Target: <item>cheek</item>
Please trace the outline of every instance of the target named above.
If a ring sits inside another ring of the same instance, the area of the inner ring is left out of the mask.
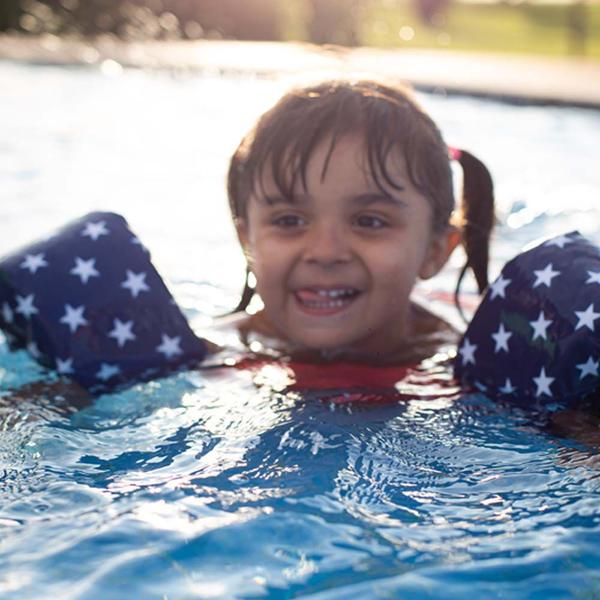
[[[421,249],[413,246],[409,246],[404,250],[399,250],[397,246],[393,248],[388,248],[386,252],[381,252],[371,258],[369,262],[369,269],[373,278],[380,287],[393,290],[395,289],[400,290],[410,289],[416,279],[423,260]]]
[[[251,268],[257,280],[257,290],[264,300],[266,296],[269,296],[285,287],[289,274],[292,262],[284,251],[278,248],[273,248],[269,243],[262,243],[250,249],[251,257]]]

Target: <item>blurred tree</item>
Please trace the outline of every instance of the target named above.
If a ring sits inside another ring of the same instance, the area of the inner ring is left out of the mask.
[[[11,29],[18,29],[19,25],[19,20],[22,14],[19,1],[13,0],[0,0],[0,31],[5,31]]]
[[[568,48],[569,53],[575,55],[585,55],[587,43],[587,9],[585,0],[575,0],[567,5]]]
[[[310,41],[317,44],[327,43],[351,46],[358,45],[357,26],[357,20],[360,9],[365,4],[365,0],[308,0],[309,10],[309,15],[307,27]]]
[[[82,35],[93,35],[101,33],[111,33],[127,39],[142,38],[200,37],[205,34],[221,37],[240,39],[281,39],[281,13],[279,0],[77,0],[0,0],[0,31],[12,28],[31,33],[46,31],[54,33],[67,33],[76,32]]]
[[[281,14],[279,8],[279,3],[275,0],[170,0],[175,4],[186,4],[193,9],[197,19],[205,30],[217,30],[225,37],[231,37],[237,39],[251,39],[274,40],[281,39]]]
[[[436,27],[445,22],[445,15],[451,0],[415,0],[415,6],[417,13],[422,23],[431,27]]]

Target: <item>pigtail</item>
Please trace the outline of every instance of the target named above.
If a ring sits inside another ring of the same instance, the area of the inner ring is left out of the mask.
[[[492,178],[486,166],[477,158],[469,152],[462,150],[450,149],[451,157],[459,162],[463,171],[462,211],[463,223],[463,244],[467,257],[465,264],[460,272],[455,291],[455,304],[462,317],[466,320],[460,304],[459,297],[460,288],[464,275],[469,268],[473,271],[477,284],[479,293],[482,294],[488,285],[488,267],[490,238],[495,219],[494,212],[494,195]]]

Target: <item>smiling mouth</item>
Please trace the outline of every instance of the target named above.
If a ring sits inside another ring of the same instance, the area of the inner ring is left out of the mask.
[[[305,312],[312,315],[322,316],[335,314],[344,310],[354,302],[361,292],[355,288],[342,287],[338,288],[313,288],[301,289],[294,292],[294,295],[300,308]]]

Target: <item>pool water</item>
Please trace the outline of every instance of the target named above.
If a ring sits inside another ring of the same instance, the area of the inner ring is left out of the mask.
[[[230,369],[188,372],[101,397],[81,408],[42,393],[12,402],[7,391],[51,377],[23,352],[10,352],[0,339],[0,597],[13,599],[230,598],[501,598],[505,599],[600,598],[600,461],[597,423],[553,406],[531,408],[493,403],[483,396],[423,385],[422,397],[384,402],[337,402],[317,391],[290,389],[278,368],[257,372]],[[53,67],[0,63],[2,94],[0,160],[0,253],[7,252],[72,218],[94,209],[120,211],[148,246],[189,318],[200,327],[236,303],[244,266],[229,219],[223,184],[229,155],[254,118],[291,84],[290,78],[132,70]],[[420,96],[453,145],[470,148],[487,162],[496,178],[500,222],[492,253],[492,276],[525,242],[575,228],[600,243],[596,139],[600,139],[600,113],[591,110],[513,106],[461,97]],[[423,287],[424,293],[451,291],[462,257],[456,256],[443,274]]]

